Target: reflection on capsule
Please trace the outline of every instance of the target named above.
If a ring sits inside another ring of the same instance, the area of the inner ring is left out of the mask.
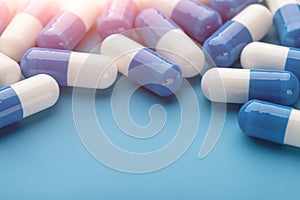
[[[62,9],[48,24],[41,32],[38,39],[38,46],[40,47],[60,49],[72,50],[80,41],[88,31],[94,24],[98,16],[101,11],[101,5],[98,0],[93,0],[83,1],[79,1],[72,2],[72,3]]]
[[[263,2],[265,0],[210,0],[210,7],[214,9],[220,13],[221,14],[224,21],[225,22],[231,19],[232,18],[249,5],[251,4],[255,4]]]
[[[133,29],[134,23],[135,18],[138,12],[138,8],[134,0],[113,0],[108,3],[107,7],[98,21],[98,31],[100,35],[103,39],[110,35],[124,32]]]
[[[179,65],[182,71],[184,77],[189,78],[193,77],[197,75],[202,71],[205,61],[205,57],[203,52],[200,47],[195,44],[193,40],[188,37],[172,20],[159,11],[152,8],[141,10],[141,12],[138,15],[135,22],[135,26],[140,37],[147,46],[151,48],[155,48],[158,53],[173,62]]]
[[[22,72],[25,77],[29,77],[34,76],[38,74],[47,74],[55,78],[60,86],[67,86],[87,88],[105,89],[112,85],[115,81],[117,77],[117,69],[116,65],[112,63],[112,59],[110,57],[96,54],[74,52],[67,50],[46,49],[40,48],[31,48],[23,57],[21,63]]]
[[[9,125],[22,120],[22,119],[44,110],[54,105],[57,101],[59,97],[59,89],[58,85],[55,80],[51,77],[47,75],[41,74],[14,84],[10,86],[0,89],[0,128],[2,128]]]
[[[57,0],[32,0],[26,7],[24,11],[16,15],[9,24],[1,36],[0,41],[0,51],[8,56],[13,59],[19,62],[25,52],[36,45],[39,34],[43,28],[54,15],[57,11],[59,7]]]
[[[299,82],[295,75],[289,72],[284,71],[257,70],[222,68],[214,68],[205,73],[202,79],[202,91],[206,98],[214,102],[229,103],[235,103],[242,104],[252,99],[256,99],[268,101],[285,105],[291,105],[295,103],[299,97]]]
[[[281,144],[285,144],[300,147],[300,136],[299,132],[300,128],[300,111],[288,107],[267,102],[260,101],[256,100],[252,100],[244,105],[241,109],[239,113],[238,119],[239,125],[242,131],[249,136]]]
[[[101,54],[111,56],[116,64],[120,73],[129,77],[133,81],[146,88],[156,94],[163,97],[173,95],[180,87],[182,82],[182,78],[181,71],[178,66],[157,54],[157,53],[148,48],[146,48],[132,40],[120,34],[116,34],[108,37],[104,40],[101,46]]]
[[[300,49],[292,48],[270,44],[259,42],[253,42],[246,46],[243,51],[241,55],[241,64],[243,68],[252,69],[263,69],[280,70],[284,70],[289,71],[296,75],[300,81]]]
[[[297,0],[266,0],[267,4],[274,16],[274,20],[276,25],[280,40],[282,45],[286,46],[295,47],[300,47],[300,5],[299,5]]]
[[[187,34],[198,41],[202,43],[222,25],[222,19],[219,13],[212,9],[196,1],[192,0],[139,0],[142,6],[146,8],[155,8],[159,10],[165,14],[178,24]]]
[[[243,49],[248,43],[262,39],[266,35],[270,29],[272,25],[272,16],[269,10],[265,6],[257,4],[254,4],[247,7],[231,20],[226,23],[216,32],[209,38],[204,42],[203,48],[208,54],[214,62],[217,67],[229,67],[238,60]]]

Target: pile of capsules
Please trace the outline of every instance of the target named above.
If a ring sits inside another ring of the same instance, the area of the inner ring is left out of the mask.
[[[300,7],[297,0],[266,0],[266,5],[261,4],[264,0],[110,0],[104,3],[99,0],[78,0],[64,6],[54,0],[31,0],[22,9],[18,8],[17,0],[0,0],[0,88],[0,128],[10,125],[24,118],[53,106],[59,98],[59,86],[104,89],[110,87],[116,81],[118,72],[126,76],[131,80],[155,94],[161,97],[171,96],[179,90],[183,78],[190,78],[198,76],[209,62],[216,66],[206,71],[202,78],[201,89],[206,98],[213,102],[243,104],[238,117],[240,127],[248,135],[282,144],[300,146],[300,111],[290,108],[299,99],[300,59],[300,34]],[[99,36],[103,39],[98,54],[85,53],[72,51],[96,23]],[[274,20],[282,46],[259,42],[271,29]],[[229,68],[240,59],[243,69]],[[123,33],[134,29],[135,38]],[[25,79],[20,81],[23,75]]]

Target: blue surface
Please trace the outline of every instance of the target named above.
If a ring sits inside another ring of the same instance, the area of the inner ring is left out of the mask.
[[[270,102],[289,106],[295,103],[299,97],[299,82],[297,78],[293,73],[286,71],[274,71],[262,70],[252,69],[250,73],[249,99],[257,99]]]
[[[23,110],[21,102],[14,89],[10,86],[0,89],[0,128],[4,127],[11,124],[19,121],[23,119]]]
[[[251,34],[247,28],[242,24],[238,22],[230,20],[230,21],[226,22],[222,27],[206,40],[203,46],[204,51],[208,53],[211,57],[216,65],[216,66],[221,67],[231,67],[239,58],[241,54],[244,47],[248,44],[253,41]]]
[[[255,100],[253,100],[246,103],[241,109],[239,113],[238,119],[239,125],[241,129],[246,134],[250,136],[277,143],[284,144],[284,140],[287,126],[292,109],[290,107],[286,107],[281,105]]]
[[[234,105],[229,105],[224,128],[219,141],[211,153],[203,160],[198,160],[198,152],[209,124],[211,109],[211,105],[203,96],[200,91],[200,81],[198,77],[191,81],[199,102],[201,114],[198,134],[188,151],[177,161],[169,167],[152,173],[136,175],[119,172],[106,167],[93,158],[86,150],[79,139],[73,119],[72,108],[72,90],[64,88],[60,99],[55,107],[7,128],[1,129],[0,148],[0,199],[10,200],[21,199],[80,199],[87,198],[92,200],[107,199],[164,199],[168,198],[177,199],[269,199],[278,200],[299,198],[300,171],[300,150],[292,147],[278,145],[252,139],[243,134],[237,125],[237,116],[240,106]],[[179,105],[175,99],[161,99],[142,89],[135,94],[130,104],[130,111],[135,122],[144,125],[149,123],[148,109],[151,105],[159,103],[164,106],[168,114],[166,126],[158,136],[148,140],[138,140],[130,137],[121,132],[113,120],[110,105],[111,89],[106,91],[98,92],[96,96],[97,115],[104,129],[108,130],[109,136],[118,145],[131,151],[148,151],[154,150],[169,142],[174,135],[172,131],[177,127],[180,120]],[[273,34],[264,39],[278,44]],[[299,102],[295,107],[300,108]]]
[[[285,66],[285,70],[289,71],[295,74],[298,78],[300,81],[300,49],[294,48],[290,48],[287,58]]]
[[[299,48],[300,46],[300,5],[296,3],[292,4],[288,4],[282,7],[275,13],[274,17],[274,21],[276,25],[281,43],[282,45],[287,46],[295,47]]]
[[[60,86],[68,86],[68,67],[71,55],[71,51],[67,50],[60,50],[44,48],[33,48],[28,50],[22,58],[20,66],[21,66],[22,72],[23,75],[28,78],[40,74],[46,74],[51,76],[57,81]]]

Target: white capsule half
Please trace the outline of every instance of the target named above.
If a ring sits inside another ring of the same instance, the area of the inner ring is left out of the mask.
[[[20,81],[21,77],[21,72],[19,64],[7,56],[1,53],[0,54],[0,87],[2,87],[10,85],[19,81]]]

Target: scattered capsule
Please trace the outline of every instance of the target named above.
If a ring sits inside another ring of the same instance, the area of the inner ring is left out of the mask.
[[[267,102],[260,101],[256,100],[252,100],[244,105],[241,109],[239,113],[238,120],[239,125],[242,131],[249,136],[272,142],[280,144],[285,144],[293,146],[300,147],[300,136],[299,132],[300,128],[300,111],[288,107]]]
[[[115,81],[117,77],[117,67],[112,63],[112,59],[110,57],[96,54],[74,52],[67,50],[46,49],[38,48],[32,48],[24,55],[21,61],[21,66],[22,72],[25,77],[30,77],[34,76],[38,74],[46,74],[52,76],[57,81],[60,86],[66,86],[87,88],[98,89],[105,89],[111,86]]]
[[[183,77],[189,78],[193,77],[197,75],[202,71],[205,61],[205,57],[203,52],[200,47],[195,44],[193,40],[188,37],[173,21],[159,11],[152,8],[141,10],[141,12],[138,15],[135,22],[135,26],[140,37],[147,46],[151,48],[155,48],[158,53],[173,62],[179,65],[182,71]]]
[[[142,6],[146,8],[154,8],[158,9],[172,19],[176,23],[190,36],[195,39],[199,42],[203,42],[219,28],[222,24],[222,19],[219,13],[212,9],[196,1],[192,0],[148,0],[140,0]]]
[[[265,0],[211,0],[210,3],[210,7],[214,9],[220,13],[224,21],[227,21],[234,17],[236,15],[245,8],[251,4],[255,4],[263,2]]]
[[[57,101],[59,97],[59,88],[55,80],[51,77],[47,75],[41,74],[14,84],[10,86],[0,89],[0,128],[2,128],[9,125],[22,120],[22,119],[44,110],[54,105]]]
[[[96,21],[98,16],[101,11],[101,5],[99,0],[88,0],[84,1],[78,0],[73,2],[61,10],[47,25],[41,32],[38,39],[38,46],[40,47],[60,49],[73,50],[80,41],[88,31],[92,27]]]
[[[101,17],[99,18],[98,23],[98,31],[100,35],[103,39],[110,35],[124,32],[133,29],[134,23],[135,18],[138,12],[138,8],[136,4],[133,0],[112,0],[108,5]]]
[[[0,3],[0,33],[2,33],[9,23],[13,17],[17,9],[17,0],[1,0]]]
[[[299,82],[295,75],[290,72],[284,71],[258,70],[241,69],[221,68],[213,68],[203,75],[201,88],[203,93],[206,98],[213,102],[242,104],[252,99],[257,99],[285,105],[291,105],[295,103],[299,97]]]
[[[39,33],[48,22],[52,18],[59,8],[59,3],[55,0],[32,0],[26,7],[24,11],[16,15],[9,24],[1,36],[0,41],[0,51],[8,56],[13,59],[19,62],[25,52],[36,45]]]
[[[259,42],[253,42],[246,46],[243,51],[241,55],[241,64],[243,68],[252,69],[263,69],[280,70],[284,70],[289,71],[296,75],[300,81],[300,68],[299,70],[300,62],[300,49],[286,47],[270,44]]]
[[[282,45],[286,46],[295,47],[300,47],[300,5],[299,5],[297,0],[266,0],[267,4],[274,16],[275,25],[276,25],[280,40]]]
[[[229,67],[238,60],[243,49],[246,45],[253,41],[257,41],[263,38],[268,32],[271,28],[272,24],[272,16],[269,10],[265,6],[258,4],[254,4],[247,7],[231,20],[227,22],[216,32],[209,38],[204,42],[203,48],[208,54],[214,62],[217,67]]]
[[[5,55],[1,53],[0,54],[0,88],[6,86],[10,85],[19,81],[20,81],[21,77],[21,70],[19,64],[10,58]]]
[[[120,73],[121,73],[138,84],[146,88],[156,94],[163,97],[172,95],[180,88],[182,81],[182,77],[181,72],[178,66],[172,63],[155,52],[148,48],[146,48],[132,40],[123,35],[119,34],[115,34],[106,38],[103,42],[101,46],[101,54],[111,56],[116,64]]]

